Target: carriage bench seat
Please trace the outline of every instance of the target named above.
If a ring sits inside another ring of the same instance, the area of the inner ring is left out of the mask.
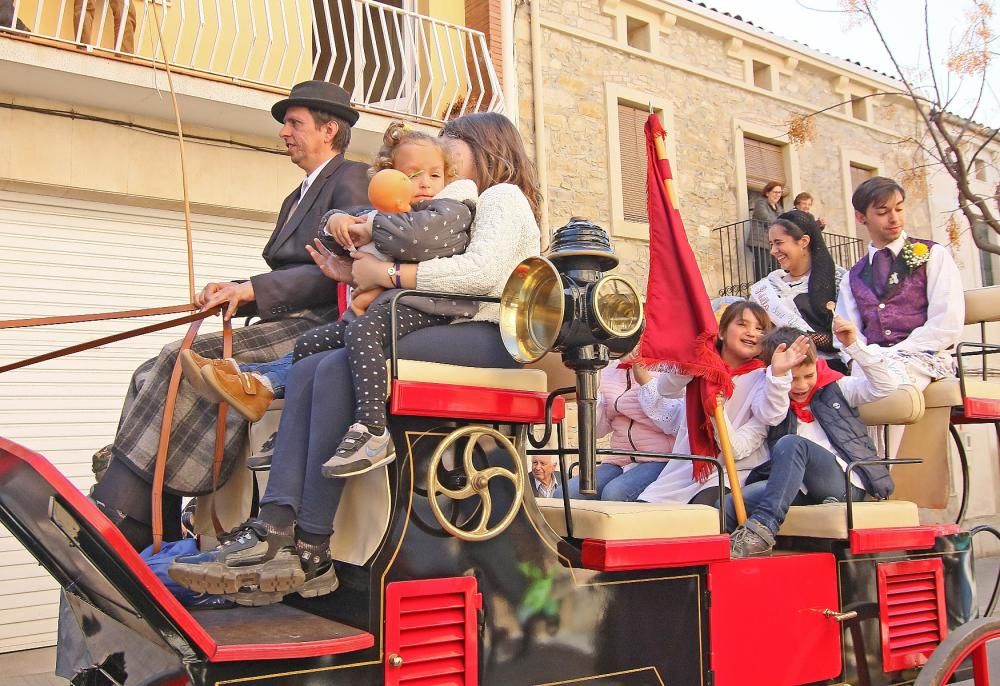
[[[439,417],[488,421],[499,423],[543,423],[545,419],[545,408],[547,397],[547,373],[538,369],[508,369],[471,367],[410,360],[397,360],[397,377],[392,384],[390,400],[390,412],[396,415]],[[552,406],[553,422],[561,421],[565,414],[565,403],[562,397],[557,397]]]
[[[785,520],[778,533],[781,536],[796,536],[845,540],[849,539],[847,525],[847,503],[830,503],[790,507]],[[917,504],[906,501],[886,500],[888,501],[866,501],[853,503],[854,530],[920,527]]]
[[[705,505],[601,501],[591,500],[571,500],[571,507],[574,537],[582,539],[617,540],[662,539],[718,535],[720,526],[718,509]],[[536,498],[537,503],[550,527],[561,536],[567,536],[563,500],[558,498]]]
[[[621,571],[696,566],[729,559],[729,536],[720,532],[719,512],[716,508],[703,505],[572,500],[571,505],[574,538],[582,539],[580,564],[585,568],[603,571]],[[562,499],[536,498],[537,502],[548,524],[558,535],[567,536]]]

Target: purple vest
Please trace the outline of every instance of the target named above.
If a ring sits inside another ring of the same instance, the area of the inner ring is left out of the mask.
[[[868,343],[885,347],[897,344],[908,337],[912,331],[926,322],[928,305],[926,263],[911,271],[900,252],[893,263],[890,274],[898,274],[898,283],[889,286],[881,300],[872,287],[872,266],[867,254],[851,269],[849,276],[851,289],[861,317],[860,330]],[[931,248],[936,244],[932,241],[908,237],[911,242],[924,244]]]

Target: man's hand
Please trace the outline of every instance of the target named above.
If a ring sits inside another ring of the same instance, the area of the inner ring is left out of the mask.
[[[771,358],[771,368],[773,376],[782,376],[803,362],[809,348],[807,336],[799,336],[791,345],[781,344],[777,347]]]
[[[833,320],[832,327],[833,332],[839,341],[845,348],[857,342],[858,338],[857,326],[851,321],[836,315]]]
[[[379,260],[372,255],[363,253],[355,253],[352,272],[356,288],[363,291],[378,287],[390,288],[394,286],[386,270],[391,263]]]
[[[255,295],[251,281],[240,283],[233,283],[223,284],[223,287],[215,290],[210,297],[206,298],[201,307],[203,311],[227,303],[229,305],[223,309],[222,314],[225,319],[229,319],[235,316],[238,306],[255,301]]]
[[[232,282],[213,282],[207,284],[200,293],[196,295],[194,304],[200,308],[204,308],[205,303],[218,292],[223,289],[236,285]]]
[[[353,285],[352,268],[352,260],[348,257],[335,255],[326,248],[318,237],[314,242],[315,247],[306,244],[305,249],[324,275],[332,280]]]
[[[333,214],[328,221],[324,231],[348,252],[354,252],[358,246],[363,245],[371,240],[371,224],[363,217],[356,217],[345,214]],[[358,225],[367,226],[367,232],[358,228]]]

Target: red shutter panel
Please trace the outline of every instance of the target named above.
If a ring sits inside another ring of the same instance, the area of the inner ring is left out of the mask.
[[[474,686],[478,685],[478,611],[482,605],[482,597],[477,592],[477,583],[474,577],[451,578],[396,582],[386,586],[385,686]]]
[[[944,597],[942,559],[931,559],[878,564],[877,571],[883,662],[883,671],[890,672],[925,665],[929,656],[947,633]]]

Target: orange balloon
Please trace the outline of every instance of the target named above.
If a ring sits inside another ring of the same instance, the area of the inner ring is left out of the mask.
[[[403,172],[393,169],[383,169],[374,175],[370,182],[368,189],[368,197],[373,207],[378,211],[390,213],[411,211],[410,203],[413,194],[411,181]]]

